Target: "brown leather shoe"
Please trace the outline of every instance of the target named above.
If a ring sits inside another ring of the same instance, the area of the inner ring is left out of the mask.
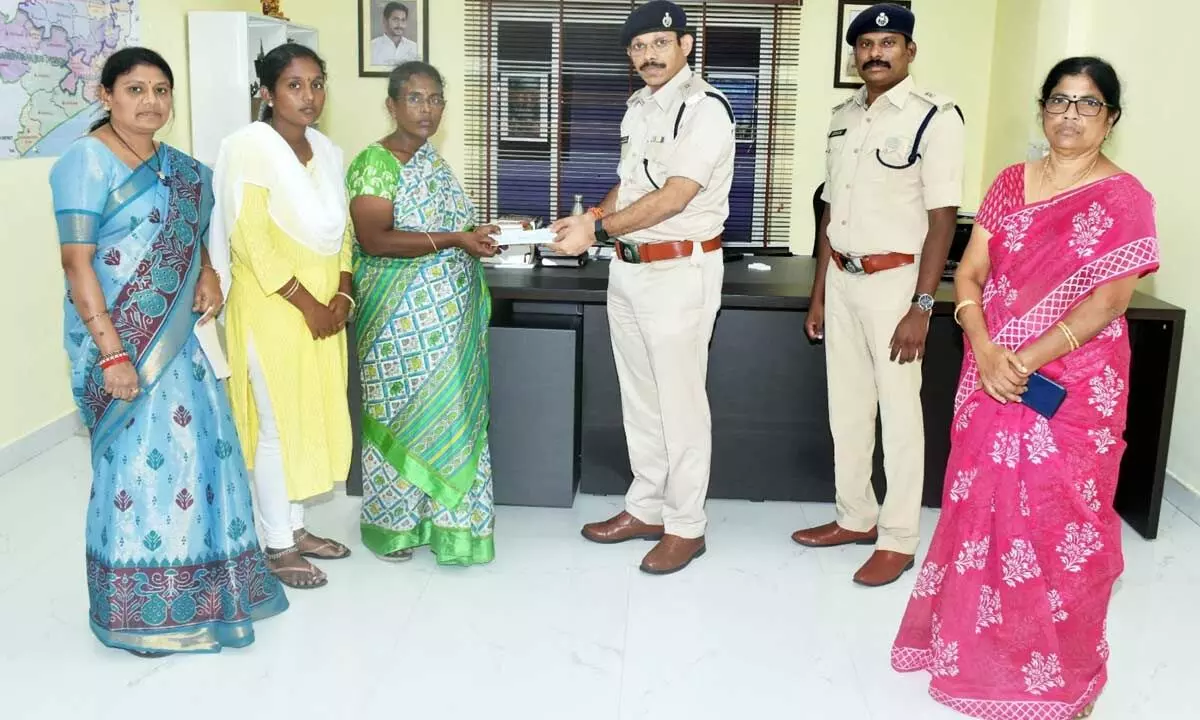
[[[664,536],[664,525],[652,525],[642,522],[627,512],[623,511],[617,515],[605,521],[587,524],[582,528],[581,535],[590,541],[602,544],[614,544],[637,539],[658,541]]]
[[[692,561],[706,553],[705,537],[690,539],[668,534],[666,534],[659,542],[644,558],[640,568],[645,573],[656,575],[667,575],[683,569]]]
[[[914,567],[914,556],[886,550],[876,550],[869,559],[858,571],[853,578],[855,583],[870,587],[877,587],[890,584],[898,580],[901,575]]]
[[[810,547],[833,547],[851,544],[872,545],[877,541],[878,533],[875,527],[866,532],[857,532],[845,529],[835,522],[831,522],[824,525],[797,531],[791,537],[795,543]]]

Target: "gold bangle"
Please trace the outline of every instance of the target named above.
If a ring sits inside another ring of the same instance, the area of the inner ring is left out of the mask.
[[[282,299],[288,300],[300,289],[300,281],[294,277],[291,282],[281,295]]]
[[[435,253],[440,252],[440,250],[436,244],[430,233],[426,231],[423,231],[427,238],[428,238]]]
[[[356,303],[353,297],[348,294],[344,292],[339,291],[335,293],[335,296],[339,296],[343,297],[348,300],[351,306],[351,310],[354,310],[356,307]]]
[[[1080,344],[1074,334],[1066,324],[1065,322],[1061,321],[1056,325],[1066,338],[1072,351],[1080,349]]]
[[[956,305],[953,315],[954,322],[961,327],[961,323],[959,320],[959,312],[966,307],[971,306],[979,306],[979,303],[974,300],[968,299],[960,302]]]
[[[1061,323],[1063,328],[1069,336],[1074,349],[1077,350],[1082,346],[1078,339],[1073,332],[1065,322]]]

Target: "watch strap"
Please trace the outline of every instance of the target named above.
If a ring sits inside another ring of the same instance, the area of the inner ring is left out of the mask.
[[[594,234],[597,241],[604,242],[608,240],[609,236],[603,226],[603,219],[599,217],[595,218],[594,230]]]

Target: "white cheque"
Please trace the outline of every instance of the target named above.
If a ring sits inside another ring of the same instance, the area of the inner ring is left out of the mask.
[[[500,246],[533,245],[549,244],[555,242],[555,233],[547,227],[533,230],[505,229],[499,233],[490,235]]]

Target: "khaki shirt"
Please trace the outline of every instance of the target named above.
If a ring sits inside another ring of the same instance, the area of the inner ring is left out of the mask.
[[[962,196],[965,128],[952,100],[944,96],[919,90],[910,76],[867,108],[865,88],[834,109],[827,138],[826,179],[822,199],[830,205],[829,239],[833,249],[846,255],[865,255],[895,252],[920,255],[928,228],[928,210],[960,206]],[[921,139],[920,158],[913,166],[899,170],[887,167],[879,160],[900,168],[907,165],[915,136],[930,108],[938,108]]]
[[[660,187],[672,176],[689,178],[701,186],[701,190],[681,213],[654,226],[628,234],[623,240],[640,243],[687,240],[707,240],[722,234],[729,211],[729,195],[734,169],[734,126],[723,103],[704,94],[718,91],[686,67],[655,93],[645,86],[631,97],[621,126],[621,157],[618,172],[620,182],[616,206],[619,211]],[[676,135],[675,125],[680,109],[686,103],[686,107]]]

